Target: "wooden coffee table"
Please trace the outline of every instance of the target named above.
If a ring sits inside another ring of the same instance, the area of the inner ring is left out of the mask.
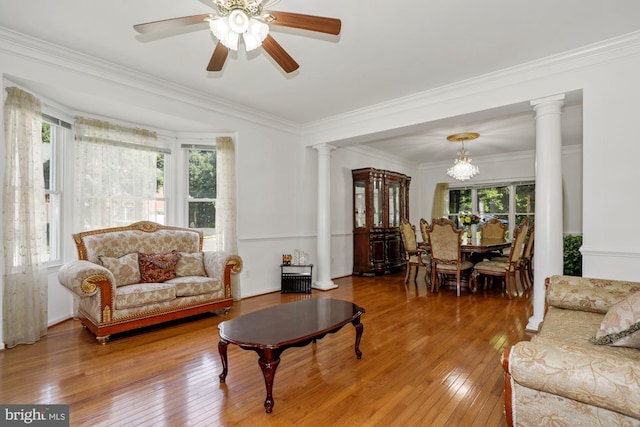
[[[219,377],[221,384],[225,382],[228,370],[227,349],[229,343],[235,344],[246,350],[254,350],[259,356],[259,364],[264,376],[267,395],[264,405],[267,413],[271,413],[274,405],[272,390],[275,373],[282,352],[291,347],[301,347],[322,338],[329,333],[335,333],[348,323],[352,323],[356,329],[355,352],[358,359],[362,356],[359,346],[364,327],[359,318],[366,311],[354,303],[336,299],[312,298],[305,300],[283,304],[243,315],[234,319],[220,323],[219,328],[220,341],[218,345],[223,365],[223,370]]]

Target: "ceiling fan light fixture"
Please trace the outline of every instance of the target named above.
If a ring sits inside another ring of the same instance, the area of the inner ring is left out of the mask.
[[[246,50],[250,51],[260,47],[262,43],[267,36],[269,31],[268,25],[260,20],[252,17],[241,9],[234,9],[226,16],[220,16],[209,21],[210,28],[214,36],[225,46],[234,51],[238,49],[238,43],[240,35],[242,35]]]

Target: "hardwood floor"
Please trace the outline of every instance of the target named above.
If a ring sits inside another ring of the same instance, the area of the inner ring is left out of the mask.
[[[47,336],[37,343],[0,352],[0,402],[7,404],[70,404],[71,426],[233,426],[257,423],[263,426],[506,426],[503,411],[503,375],[500,360],[502,349],[518,341],[529,339],[525,327],[532,311],[530,298],[509,300],[497,289],[456,297],[454,290],[444,289],[434,295],[429,292],[422,277],[405,287],[402,273],[372,278],[348,277],[335,280],[340,288],[323,292],[314,290],[312,294],[268,294],[236,302],[228,316],[208,314],[187,321],[175,322],[113,337],[107,345],[102,346],[78,321],[70,320],[51,327]],[[222,369],[218,348],[217,324],[223,320],[280,303],[311,297],[350,300],[365,308],[361,361],[356,358],[353,349],[355,330],[350,324],[310,346],[288,349],[283,353],[274,381],[275,406],[271,415],[264,412],[265,386],[255,353],[229,345],[229,373],[225,385],[217,379]]]

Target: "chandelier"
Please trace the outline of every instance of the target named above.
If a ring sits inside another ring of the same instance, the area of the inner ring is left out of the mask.
[[[480,136],[479,133],[465,132],[448,136],[447,139],[452,142],[461,142],[462,146],[455,161],[454,165],[447,170],[447,174],[451,177],[457,180],[462,181],[470,180],[473,177],[479,173],[479,168],[471,164],[471,159],[468,158],[468,153],[464,147],[464,142],[476,139]]]

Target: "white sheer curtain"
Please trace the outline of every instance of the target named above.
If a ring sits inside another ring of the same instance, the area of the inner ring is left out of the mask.
[[[4,275],[3,304],[4,344],[10,348],[20,344],[34,343],[47,333],[47,305],[48,291],[46,263],[47,252],[45,195],[42,152],[42,117],[40,101],[32,95],[18,88],[10,86],[5,104],[4,124],[5,128],[5,166],[3,188],[3,237],[5,270]]]
[[[233,254],[238,254],[237,241],[237,211],[236,178],[235,150],[233,141],[231,137],[218,137],[216,140],[216,170],[217,191],[216,200],[216,241],[217,249],[229,252]],[[239,275],[233,274],[231,277],[231,289],[233,300],[241,300],[240,281]]]
[[[94,119],[77,117],[75,125],[76,135],[76,185],[75,194],[77,220],[81,230],[87,230],[126,225],[149,218],[149,208],[155,198],[157,187],[157,134],[151,131],[126,127]]]
[[[216,239],[217,249],[230,252],[233,254],[238,254],[237,243],[237,224],[236,177],[235,154],[234,144],[231,137],[218,137],[216,141],[217,186],[216,205]]]

